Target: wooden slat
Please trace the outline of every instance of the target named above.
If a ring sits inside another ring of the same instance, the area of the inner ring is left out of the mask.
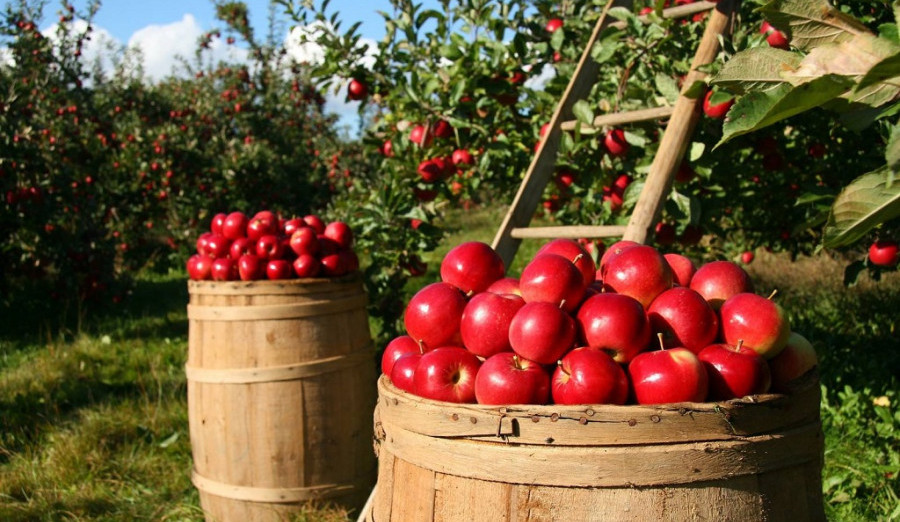
[[[545,239],[566,238],[570,239],[591,238],[598,238],[621,237],[625,231],[625,226],[598,226],[576,225],[574,226],[521,227],[512,229],[510,234],[513,238],[520,239]]]
[[[663,106],[606,114],[595,117],[591,125],[582,125],[580,130],[585,131],[600,129],[605,126],[615,126],[633,123],[663,119],[670,117],[674,110],[674,107],[668,106]],[[575,130],[578,124],[577,120],[563,121],[560,128],[564,131],[570,131]]]
[[[674,173],[681,162],[701,113],[698,109],[702,98],[690,98],[682,93],[675,102],[675,109],[662,137],[658,150],[650,167],[647,177],[628,224],[628,229],[622,239],[645,243],[650,235],[652,227],[658,218],[672,185]],[[714,60],[719,51],[719,37],[728,31],[732,16],[737,10],[740,4],[739,0],[721,0],[712,12],[688,74],[683,83],[686,89],[704,78],[706,74],[700,69]]]
[[[629,6],[633,3],[629,0],[610,0],[602,12],[588,41],[573,75],[548,124],[548,130],[537,151],[506,215],[491,245],[503,260],[506,266],[510,266],[521,241],[510,235],[511,229],[525,227],[530,223],[541,197],[543,189],[549,181],[555,167],[561,134],[560,123],[565,119],[572,119],[572,108],[577,100],[586,98],[596,79],[600,65],[591,57],[591,51],[601,31],[609,25],[607,14],[609,9],[616,6]]]

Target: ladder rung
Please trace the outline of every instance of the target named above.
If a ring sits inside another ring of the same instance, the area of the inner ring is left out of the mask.
[[[687,4],[679,5],[662,10],[662,17],[666,19],[675,19],[687,17],[698,13],[708,11],[716,7],[717,2],[705,1],[700,1]],[[616,22],[610,25],[624,27],[624,22]],[[646,20],[649,15],[641,15],[637,18],[641,20]]]
[[[590,238],[598,238],[621,237],[625,232],[626,226],[601,226],[575,225],[573,226],[521,227],[511,229],[510,233],[511,237],[518,239],[544,239],[565,238],[569,239]]]
[[[662,119],[668,118],[673,113],[674,107],[670,106],[661,106],[643,109],[606,114],[595,117],[590,126],[582,126],[582,129],[598,129],[607,125],[614,126],[632,123]],[[575,120],[562,122],[560,128],[564,131],[573,131],[579,123]]]

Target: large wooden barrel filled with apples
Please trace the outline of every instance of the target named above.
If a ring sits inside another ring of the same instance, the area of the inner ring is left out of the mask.
[[[464,244],[450,251],[441,266],[442,281],[423,286],[409,301],[404,318],[407,333],[391,341],[384,351],[374,427],[378,457],[378,480],[365,513],[374,522],[425,520],[570,521],[718,520],[723,521],[824,521],[822,478],[824,443],[820,417],[820,395],[813,346],[790,328],[785,312],[770,298],[754,293],[751,279],[736,263],[715,261],[690,269],[690,278],[672,268],[682,260],[666,257],[650,246],[617,243],[596,264],[574,241],[555,240],[542,247],[517,277],[506,277],[501,268],[485,269],[496,261],[484,247]],[[481,283],[471,279],[476,273],[487,274]]]
[[[347,273],[319,273],[317,277],[249,278],[191,279],[188,283],[189,352],[186,367],[189,423],[193,462],[192,481],[199,491],[202,508],[209,521],[282,521],[311,501],[360,509],[375,480],[376,466],[371,439],[371,412],[376,399],[374,354],[366,311],[367,297],[358,270]]]

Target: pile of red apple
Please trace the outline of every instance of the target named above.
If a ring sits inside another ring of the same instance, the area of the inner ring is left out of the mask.
[[[353,236],[351,228],[343,221],[326,222],[314,213],[301,217],[284,218],[269,210],[262,210],[251,216],[240,211],[216,214],[211,221],[210,229],[199,236],[196,243],[197,252],[188,259],[186,268],[190,279],[223,281],[240,280],[280,280],[296,278],[337,277],[357,270],[359,266],[358,257],[352,248]]]
[[[382,356],[382,370],[399,389],[430,399],[449,402],[491,404],[652,404],[717,401],[771,392],[788,392],[791,383],[816,366],[816,354],[810,342],[792,330],[783,308],[772,297],[755,294],[751,277],[735,262],[720,260],[696,266],[688,257],[629,241],[616,242],[596,262],[578,241],[560,238],[544,244],[516,278],[507,276],[503,261],[489,245],[476,241],[458,244],[443,258],[440,269],[441,281],[426,285],[411,297],[403,314],[406,333],[389,341]]]

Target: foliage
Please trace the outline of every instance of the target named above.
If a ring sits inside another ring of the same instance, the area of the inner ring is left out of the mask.
[[[746,133],[753,132],[798,114],[820,107],[834,111],[845,125],[859,130],[881,121],[886,140],[884,166],[861,176],[846,186],[834,201],[824,231],[823,246],[830,248],[851,245],[866,236],[874,227],[900,217],[900,186],[893,181],[900,169],[897,164],[900,124],[896,117],[900,104],[900,43],[896,20],[878,26],[879,35],[852,16],[832,6],[825,0],[774,0],[757,9],[774,25],[788,35],[793,49],[789,51],[762,47],[750,48],[737,53],[726,64],[712,82],[739,95],[723,128],[722,143]]]
[[[256,41],[240,3],[222,3],[217,12],[227,28],[203,34],[193,61],[185,60],[183,73],[153,84],[138,76],[124,50],[111,50],[104,58],[118,65],[111,71],[96,66],[81,54],[86,40],[92,37],[91,19],[100,4],[92,1],[82,13],[63,1],[55,33],[45,36],[38,31],[44,2],[8,7],[0,29],[13,61],[0,66],[0,128],[4,149],[0,162],[0,223],[4,232],[0,248],[0,262],[4,267],[3,294],[38,280],[53,298],[65,301],[120,301],[125,295],[129,278],[143,268],[163,271],[182,264],[214,213],[233,210],[256,211],[265,208],[296,215],[322,209],[336,188],[331,181],[340,165],[323,160],[340,148],[332,120],[322,114],[323,97],[307,82],[307,71],[279,46]],[[214,45],[235,47],[240,37],[246,48],[248,60],[229,63],[214,61],[210,50]]]

